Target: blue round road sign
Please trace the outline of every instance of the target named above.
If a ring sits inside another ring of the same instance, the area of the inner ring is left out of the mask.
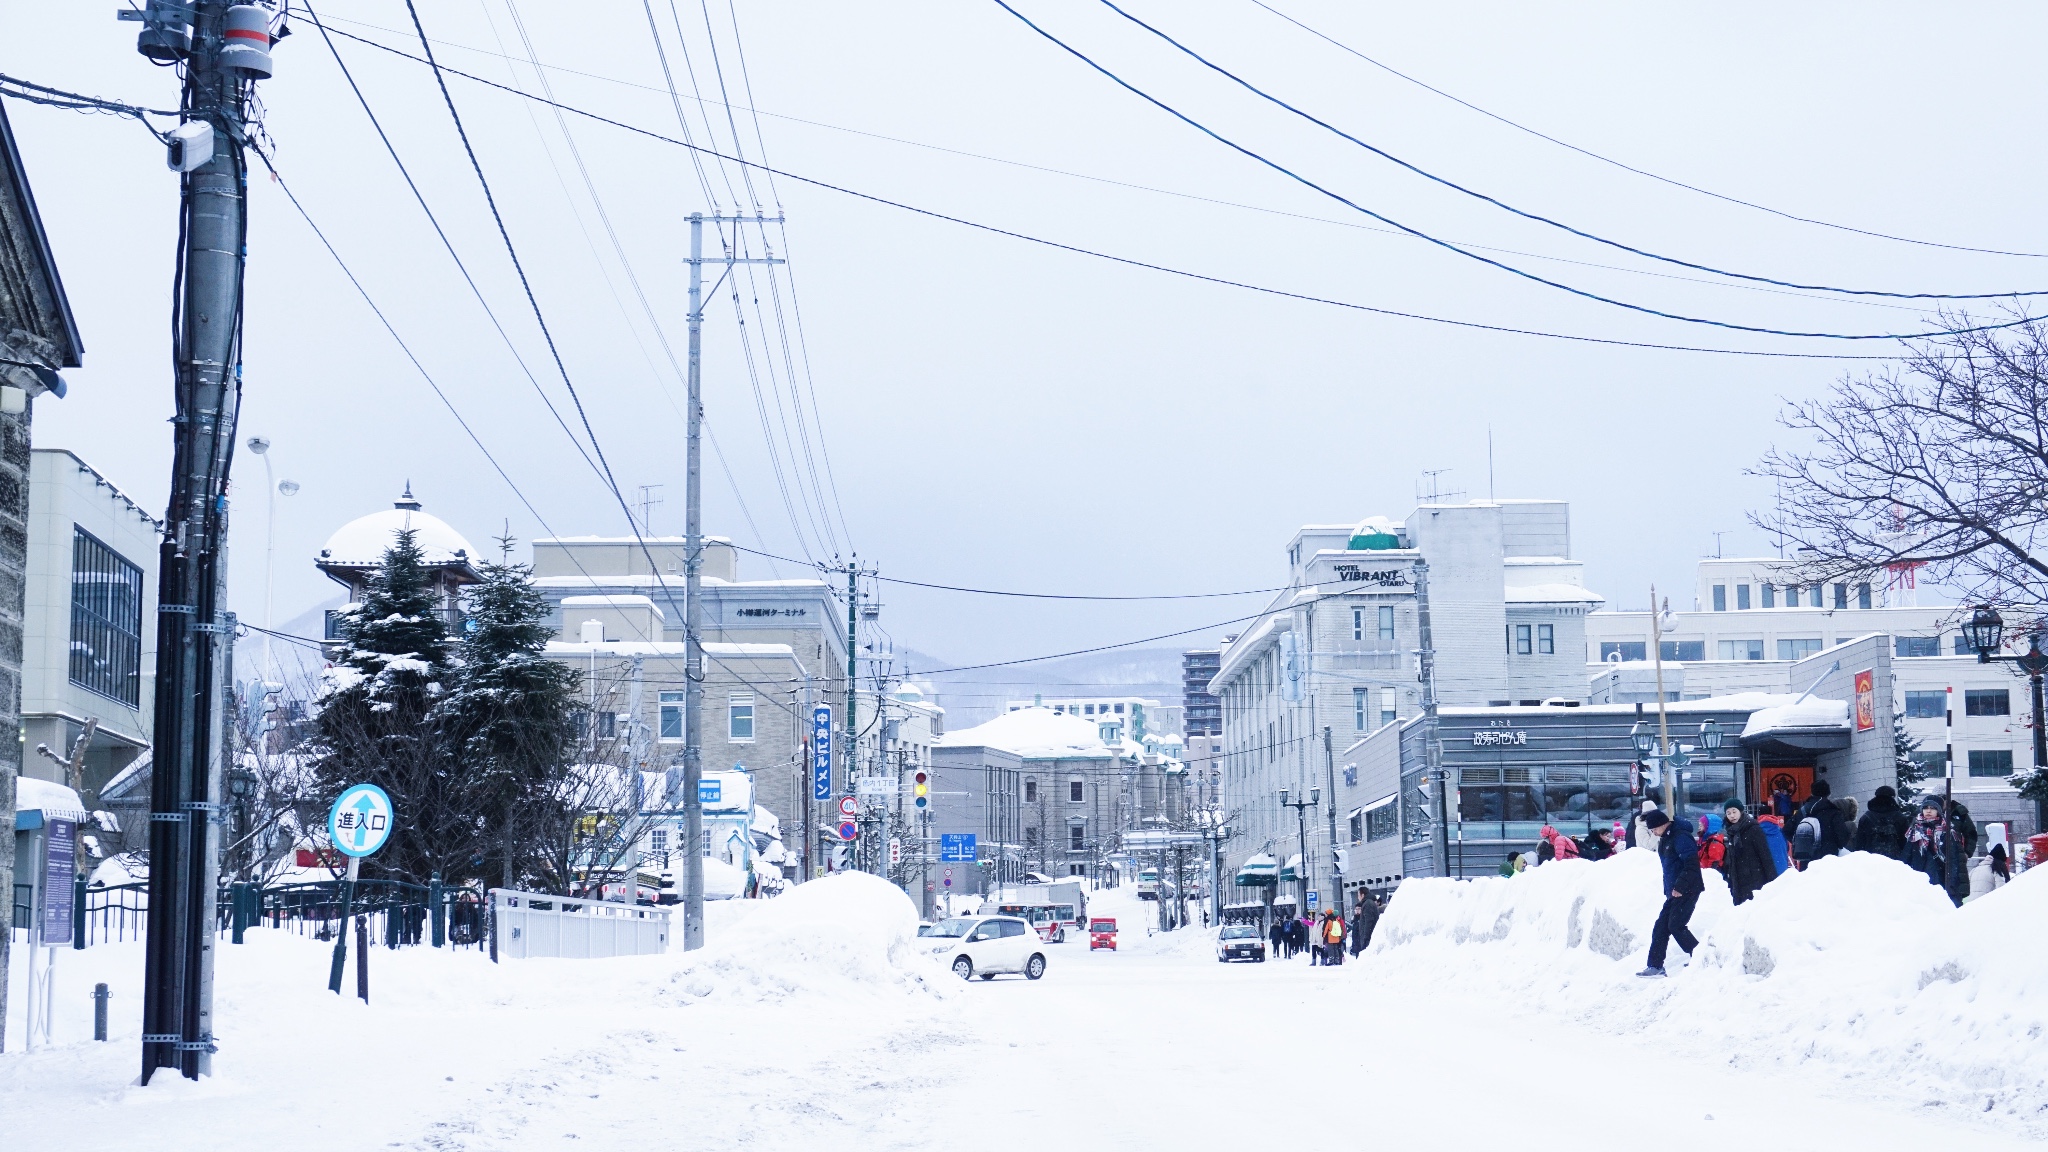
[[[393,806],[388,796],[379,786],[359,783],[344,790],[329,812],[328,831],[331,844],[338,850],[351,857],[364,857],[376,853],[389,838],[394,822]]]
[[[842,841],[851,841],[857,838],[858,832],[857,825],[850,821],[840,823],[837,832]]]

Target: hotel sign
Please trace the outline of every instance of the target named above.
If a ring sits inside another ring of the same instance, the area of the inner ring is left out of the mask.
[[[1407,568],[1366,569],[1357,564],[1338,564],[1335,568],[1339,581],[1349,583],[1364,583],[1382,587],[1407,587],[1411,584]]]

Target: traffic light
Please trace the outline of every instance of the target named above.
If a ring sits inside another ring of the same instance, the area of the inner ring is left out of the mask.
[[[929,775],[927,771],[920,769],[915,772],[913,778],[914,806],[921,811],[929,806]]]

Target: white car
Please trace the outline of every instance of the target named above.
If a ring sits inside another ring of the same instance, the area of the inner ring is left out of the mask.
[[[919,938],[930,946],[932,955],[963,980],[976,976],[988,980],[1001,973],[1016,973],[1037,981],[1045,972],[1046,960],[1040,936],[1026,920],[1012,916],[974,916],[943,919]]]

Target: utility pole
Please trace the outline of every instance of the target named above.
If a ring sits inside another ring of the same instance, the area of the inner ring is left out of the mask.
[[[1325,907],[1337,909],[1341,913],[1344,906],[1342,901],[1344,877],[1338,858],[1338,822],[1337,817],[1338,795],[1334,765],[1333,736],[1331,726],[1324,726],[1322,732],[1326,763],[1328,794],[1331,798],[1328,813],[1331,887],[1329,899]]]
[[[141,1083],[166,1066],[191,1079],[210,1073],[214,899],[218,871],[217,802],[224,765],[220,762],[223,691],[218,647],[231,627],[218,615],[225,566],[226,496],[238,412],[247,189],[244,151],[254,82],[271,76],[269,10],[220,0],[193,0],[188,4],[155,3],[123,16],[144,22],[137,50],[157,63],[183,65],[182,123],[170,134],[168,162],[181,175],[180,284],[174,295],[174,454],[165,534],[160,548],[148,924],[145,960]]]
[[[858,566],[857,557],[847,565],[846,701],[844,722],[846,773],[849,783],[859,780],[856,755],[857,729],[856,703],[857,693],[857,672]]]
[[[1424,749],[1426,772],[1436,790],[1435,803],[1437,815],[1433,844],[1437,876],[1450,875],[1448,828],[1451,789],[1444,779],[1434,673],[1434,652],[1428,586],[1428,563],[1419,559],[1414,570],[1418,616],[1418,678],[1421,684],[1424,714]]]
[[[702,414],[701,365],[703,302],[702,271],[704,263],[702,230],[705,221],[741,223],[751,218],[693,213],[688,217],[691,228],[687,370],[685,601],[685,632],[686,654],[684,771],[685,853],[683,940],[684,950],[696,950],[704,945],[703,837],[701,721],[704,671],[701,592],[702,549]],[[740,258],[728,249],[711,261],[726,268],[712,288],[714,293],[735,264],[781,264],[779,258]]]

